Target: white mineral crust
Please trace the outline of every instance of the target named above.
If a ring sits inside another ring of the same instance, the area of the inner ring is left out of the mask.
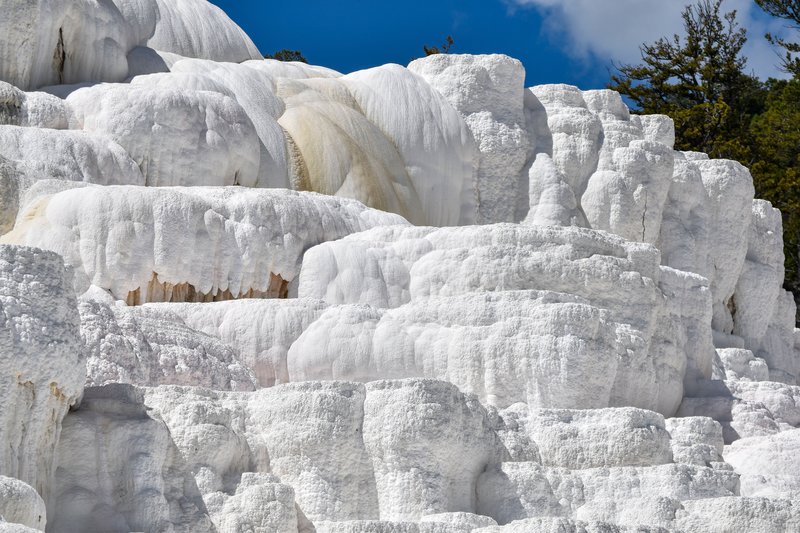
[[[675,150],[676,126],[668,116],[633,115],[617,92],[560,85],[525,86],[524,65],[507,55],[441,55],[344,74],[305,63],[264,59],[248,36],[218,8],[204,0],[0,0],[0,289],[0,532],[439,533],[800,532],[800,332],[794,295],[785,289],[782,213],[755,197],[752,176],[740,163]]]
[[[32,487],[45,498],[52,488],[52,478],[58,465],[55,453],[61,431],[61,422],[69,409],[81,396],[86,373],[86,359],[81,345],[76,299],[71,287],[71,274],[57,254],[32,248],[0,245],[0,376],[0,475],[19,479]]]

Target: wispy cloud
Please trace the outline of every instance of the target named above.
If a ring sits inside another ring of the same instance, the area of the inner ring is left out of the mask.
[[[661,37],[682,33],[683,25],[681,15],[684,5],[694,0],[508,0],[512,6],[535,8],[543,15],[545,31],[573,57],[589,60],[611,60],[622,63],[637,62],[640,58],[639,45],[645,42],[651,42]],[[780,58],[763,37],[766,31],[781,35],[787,32],[784,22],[764,16],[752,0],[725,0],[723,11],[737,10],[738,22],[748,31],[748,42],[743,52],[748,58],[748,69],[761,78],[772,76],[782,76],[778,66]]]

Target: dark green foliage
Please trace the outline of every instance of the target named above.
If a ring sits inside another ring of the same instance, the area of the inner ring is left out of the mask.
[[[753,118],[751,125],[751,130],[756,160],[751,166],[757,196],[771,201],[773,205],[782,211],[784,227],[784,237],[786,260],[786,276],[785,287],[800,295],[800,277],[798,273],[800,246],[800,81],[795,80],[770,80],[767,84],[769,94],[764,112]]]
[[[688,7],[682,12],[686,37],[661,38],[654,43],[641,45],[642,65],[620,65],[609,87],[628,97],[642,113],[668,114],[676,123],[676,149],[703,151],[714,157],[722,157],[748,161],[751,156],[747,140],[747,133],[751,116],[760,111],[764,97],[760,82],[744,73],[746,60],[740,53],[746,41],[746,31],[737,25],[735,11],[724,14],[720,12],[722,0],[702,0]]]
[[[295,61],[297,62],[308,63],[308,62],[301,52],[296,50],[283,49],[278,51],[271,55],[269,54],[265,55],[265,59],[273,59],[286,62],[290,62]]]

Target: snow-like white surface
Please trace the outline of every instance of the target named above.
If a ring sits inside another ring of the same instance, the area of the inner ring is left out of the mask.
[[[658,267],[658,251],[647,245],[627,242],[611,235],[574,228],[500,225],[446,229],[420,228],[379,228],[310,249],[304,257],[298,295],[325,299],[330,303],[363,304],[329,310],[289,349],[289,379],[369,379],[420,376],[451,380],[492,404],[506,406],[519,401],[533,402],[536,407],[599,407],[633,405],[672,415],[680,402],[684,379],[710,378],[713,354],[710,327],[710,294],[703,278]],[[396,308],[384,312],[374,307]]]
[[[45,498],[52,487],[51,481],[58,464],[55,459],[55,450],[61,430],[61,422],[69,409],[81,396],[86,373],[85,358],[79,335],[79,319],[70,274],[58,254],[30,248],[0,245],[0,371],[0,475],[18,479],[30,485]]]
[[[229,299],[252,291],[271,292],[277,276],[288,282],[297,277],[303,252],[313,245],[378,225],[404,223],[401,217],[366,208],[357,202],[314,194],[289,191],[236,188],[160,188],[119,186],[69,190],[40,198],[23,214],[24,220],[2,240],[40,247],[58,252],[76,271],[76,286],[82,293],[91,284],[109,290],[115,298],[139,303],[153,301],[202,301],[202,297]]]
[[[0,43],[0,78],[25,90],[53,84],[107,81],[121,81],[128,76],[127,54],[138,46],[145,46],[158,50],[183,56],[237,62],[261,57],[253,42],[217,7],[203,0],[112,0],[65,2],[54,2],[47,0],[35,0],[27,2],[4,2],[4,16],[0,25],[0,33],[4,36]]]
[[[552,516],[607,521],[591,514],[596,512],[616,514],[616,522],[625,511],[630,515],[638,513],[638,523],[652,523],[642,506],[642,499],[669,498],[680,501],[738,495],[738,476],[732,471],[678,464],[644,467],[614,467],[579,470],[558,469],[525,462],[506,463],[483,474],[479,482],[478,495],[480,503],[479,512],[490,515],[502,524],[517,520],[539,516]],[[617,508],[611,507],[613,501]]]
[[[147,304],[146,308],[169,313],[180,318],[182,323],[195,330],[217,338],[229,345],[238,353],[238,360],[254,372],[258,383],[262,387],[270,387],[276,384],[289,382],[287,363],[287,354],[290,347],[311,324],[319,318],[327,307],[324,301],[311,299],[267,300],[252,299],[208,304]]]
[[[259,139],[254,126],[242,107],[233,98],[214,92],[182,89],[179,79],[164,87],[150,85],[102,84],[75,90],[66,100],[71,109],[70,128],[92,132],[97,132],[108,136],[125,149],[141,170],[148,186],[200,185],[212,186],[231,185],[253,186],[257,183],[260,160]]]
[[[519,61],[504,55],[486,55],[480,56],[464,55],[436,54],[427,58],[414,61],[407,68],[421,76],[450,102],[464,119],[477,144],[479,153],[476,181],[477,192],[480,199],[477,219],[479,223],[516,221],[518,179],[531,151],[531,142],[526,126],[526,117],[523,102],[525,70]]]
[[[741,496],[776,498],[796,500],[800,498],[800,481],[797,476],[795,463],[800,452],[800,430],[794,429],[766,436],[755,436],[738,440],[726,448],[724,455],[727,460],[741,476]]]
[[[238,361],[239,353],[231,347],[185,325],[179,317],[165,310],[137,307],[133,308],[92,302],[80,303],[81,335],[86,348],[87,360],[87,385],[102,385],[112,383],[132,383],[142,385],[194,385],[223,390],[255,390],[256,377]]]
[[[0,234],[11,230],[19,210],[25,203],[26,193],[36,183],[42,180],[58,180],[93,183],[100,185],[145,185],[145,179],[136,164],[124,150],[110,138],[101,134],[15,126],[0,126],[0,160],[3,168],[0,172],[0,188],[3,192],[0,202],[3,208],[0,218]]]
[[[633,116],[618,93],[556,84],[524,88],[525,68],[509,56],[438,55],[343,75],[324,67],[262,59],[252,41],[221,10],[204,0],[0,0],[0,242],[44,248],[0,247],[0,531],[170,531],[367,533],[795,531],[799,529],[800,338],[793,295],[783,290],[782,214],[757,199],[749,171],[737,163],[674,150],[676,125],[667,116]]]

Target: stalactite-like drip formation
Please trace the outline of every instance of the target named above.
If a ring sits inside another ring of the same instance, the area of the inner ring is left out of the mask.
[[[159,281],[158,274],[154,272],[144,291],[140,288],[129,292],[125,300],[127,305],[136,306],[148,303],[205,303],[247,299],[287,298],[289,281],[285,280],[279,275],[271,274],[269,285],[266,291],[251,289],[234,294],[228,289],[223,290],[215,289],[209,293],[204,293],[196,290],[194,286],[188,283],[181,283],[175,284]]]

